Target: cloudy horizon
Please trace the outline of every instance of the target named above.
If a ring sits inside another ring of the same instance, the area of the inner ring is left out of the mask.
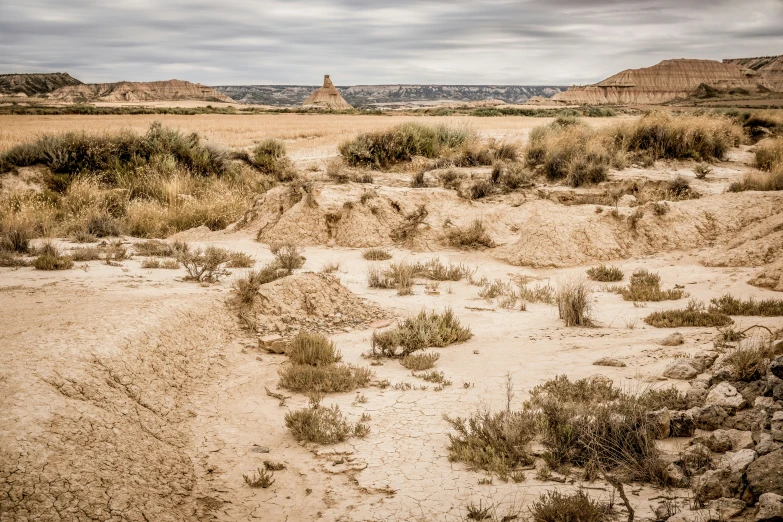
[[[719,59],[783,54],[783,0],[710,1],[638,0],[539,0],[511,1],[379,0],[375,1],[339,0],[326,3],[313,0],[276,0],[176,1],[130,0],[112,6],[99,0],[30,0],[0,3],[0,73],[43,72],[66,72],[86,83],[180,79],[211,85],[271,84],[278,85],[317,85],[326,73],[339,85],[376,84],[476,84],[563,85],[594,83],[624,69],[646,67],[668,58]]]

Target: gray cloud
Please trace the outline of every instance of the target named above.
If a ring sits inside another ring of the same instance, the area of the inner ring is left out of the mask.
[[[489,0],[485,1],[345,0],[222,0],[128,0],[111,4],[102,0],[27,0],[0,3],[0,72],[67,71],[86,82],[180,78],[207,84],[315,84],[323,73],[330,73],[338,84],[415,83],[569,84],[594,82],[625,68],[648,66],[667,58],[722,58],[783,53],[783,0],[628,0]]]

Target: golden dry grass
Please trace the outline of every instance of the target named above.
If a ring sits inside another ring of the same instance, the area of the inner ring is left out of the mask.
[[[187,133],[196,132],[209,142],[231,148],[251,148],[256,142],[269,138],[277,138],[284,141],[291,157],[296,160],[315,159],[337,154],[337,147],[339,143],[360,133],[385,129],[406,121],[418,121],[429,124],[467,125],[485,138],[526,140],[529,131],[534,127],[551,122],[553,118],[518,117],[488,118],[462,116],[444,117],[425,117],[405,115],[370,115],[270,114],[253,115],[140,115],[96,116],[82,115],[36,116],[0,115],[0,152],[46,133],[54,134],[70,131],[82,131],[100,134],[111,133],[127,129],[143,132],[155,121]],[[591,126],[602,126],[615,122],[620,118],[586,118]]]

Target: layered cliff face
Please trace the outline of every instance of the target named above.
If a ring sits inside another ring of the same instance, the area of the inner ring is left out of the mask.
[[[64,87],[53,92],[49,95],[49,99],[67,102],[135,102],[181,100],[191,100],[233,102],[231,98],[209,87],[199,84],[174,79],[174,80],[150,82],[125,82],[98,84],[86,84]]]
[[[735,64],[756,71],[762,79],[765,86],[776,92],[783,92],[783,56],[770,56],[750,58],[728,59],[723,60],[724,63]]]
[[[66,86],[74,86],[81,85],[82,82],[72,77],[67,73],[43,73],[39,74],[4,74],[0,75],[0,95],[35,97],[46,94]]]
[[[720,62],[711,60],[676,59],[663,61],[656,65],[646,68],[625,70],[597,84],[585,86],[575,86],[562,93],[556,95],[551,99],[557,102],[573,104],[659,104],[679,98],[684,98],[694,93],[700,86],[704,85],[721,92],[737,91],[751,93],[765,92],[779,90],[759,71],[733,61]]]

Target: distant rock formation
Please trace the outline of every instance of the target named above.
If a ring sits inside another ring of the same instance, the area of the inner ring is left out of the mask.
[[[0,74],[0,95],[26,97],[35,97],[44,95],[63,87],[81,85],[82,82],[72,77],[67,73],[61,73],[56,73],[11,74]]]
[[[386,84],[384,85],[366,85],[342,86],[338,88],[344,99],[354,107],[387,104],[404,104],[414,102],[446,101],[451,102],[470,102],[494,99],[510,104],[522,104],[532,97],[539,96],[547,98],[565,90],[565,86],[486,85],[448,85],[426,84]],[[217,90],[239,102],[254,104],[281,106],[299,106],[314,92],[315,86],[291,85],[225,85],[213,87]]]
[[[337,110],[344,110],[353,108],[341,95],[330,79],[329,75],[324,75],[324,81],[323,86],[311,94],[302,104],[303,107],[310,107],[325,108]]]
[[[757,70],[740,63],[745,59],[717,61],[711,60],[681,59],[665,60],[656,65],[646,68],[625,70],[599,83],[586,86],[575,86],[552,97],[553,102],[560,103],[597,105],[602,104],[658,104],[690,96],[699,89],[701,94],[734,92],[746,94],[783,90],[779,88],[780,80],[773,79],[783,75],[773,72],[783,67],[778,57],[768,59]],[[765,67],[770,67],[769,72],[763,72]]]
[[[138,102],[191,100],[225,102],[234,102],[231,98],[209,87],[196,83],[173,79],[167,81],[145,82],[129,82],[125,81],[114,83],[92,84],[85,84],[63,87],[49,94],[49,99],[66,102]]]
[[[742,66],[757,72],[760,76],[765,86],[775,92],[783,92],[783,55],[771,56],[748,58],[730,59],[724,59],[722,63],[729,63]]]

